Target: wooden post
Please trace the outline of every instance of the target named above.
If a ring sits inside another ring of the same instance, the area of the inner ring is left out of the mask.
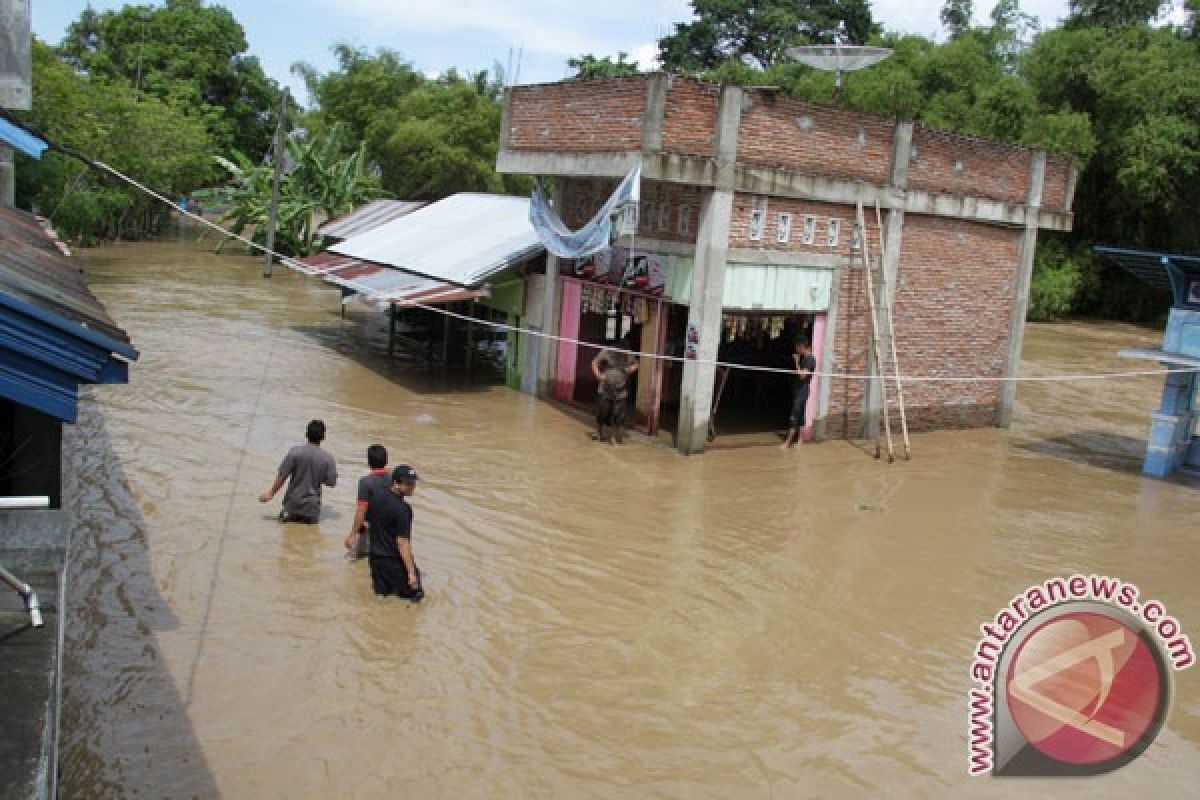
[[[266,235],[266,251],[264,255],[263,276],[268,278],[272,276],[273,253],[277,221],[280,186],[283,168],[284,128],[286,117],[287,100],[289,96],[288,89],[284,88],[281,94],[279,113],[273,147],[274,169],[268,225]]]

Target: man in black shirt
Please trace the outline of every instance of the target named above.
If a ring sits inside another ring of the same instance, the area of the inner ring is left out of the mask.
[[[801,433],[805,425],[805,417],[811,379],[816,367],[815,359],[812,355],[807,341],[801,339],[796,341],[792,358],[795,373],[792,377],[792,404],[788,422],[789,427],[782,446],[785,449],[801,441]]]
[[[415,493],[417,474],[411,466],[401,464],[392,471],[391,484],[387,491],[378,493],[372,497],[367,508],[366,517],[370,542],[369,561],[374,592],[381,596],[397,595],[418,602],[424,595],[420,582],[420,574],[414,562],[411,548],[412,510],[404,498]]]
[[[601,441],[607,440],[614,445],[623,441],[623,432],[628,394],[628,377],[638,370],[638,364],[630,354],[619,350],[606,348],[596,355],[591,364],[592,371],[597,380],[597,439]],[[631,349],[632,341],[628,337],[620,343],[625,349]]]

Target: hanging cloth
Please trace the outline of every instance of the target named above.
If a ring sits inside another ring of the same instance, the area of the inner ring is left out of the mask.
[[[540,179],[535,181],[530,204],[530,222],[542,243],[550,252],[561,258],[581,258],[608,248],[612,233],[614,212],[619,208],[638,205],[640,197],[640,173],[641,167],[640,163],[628,173],[605,203],[585,226],[576,231],[569,229],[562,220],[557,210],[550,206]]]

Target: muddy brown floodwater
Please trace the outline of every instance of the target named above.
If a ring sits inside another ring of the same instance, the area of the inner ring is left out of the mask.
[[[1160,736],[1144,756],[1105,778],[1048,782],[966,777],[966,695],[977,628],[1026,585],[1079,571],[1121,576],[1159,599],[1199,641],[1200,488],[1139,477],[1142,443],[1161,380],[1022,385],[1013,429],[916,435],[912,462],[882,465],[851,443],[719,451],[688,459],[659,446],[594,446],[583,422],[506,388],[473,386],[385,356],[384,327],[366,315],[338,316],[338,292],[283,269],[265,282],[257,258],[215,255],[182,241],[109,247],[83,253],[91,285],[142,351],[129,385],[97,388],[66,443],[79,523],[72,553],[62,763],[63,797],[391,798],[529,798],[1150,797],[1200,794],[1200,671],[1176,673],[1173,709]],[[366,563],[346,563],[341,549],[367,444],[378,441],[420,471],[414,545],[429,595],[420,607],[372,597]],[[312,416],[325,419],[341,477],[318,527],[280,526],[255,498]],[[1024,355],[1027,374],[1128,369],[1117,349],[1157,341],[1155,331],[1116,325],[1030,326]]]

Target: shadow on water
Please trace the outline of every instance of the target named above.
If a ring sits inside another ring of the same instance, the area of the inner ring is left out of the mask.
[[[141,796],[215,798],[220,794],[193,727],[181,689],[171,675],[156,633],[177,630],[181,623],[158,590],[149,553],[146,524],[122,464],[112,448],[103,417],[91,402],[84,402],[77,425],[69,427],[64,447],[64,473],[73,521],[68,566],[60,783],[62,798],[117,798]]]
[[[1110,431],[1090,429],[1054,437],[1039,439],[1018,445],[1021,449],[1040,455],[1069,461],[1088,466],[1104,468],[1116,473],[1137,477],[1142,476],[1142,464],[1147,444],[1144,439]],[[1177,474],[1170,479],[1179,485],[1200,488],[1200,480],[1184,475]]]

